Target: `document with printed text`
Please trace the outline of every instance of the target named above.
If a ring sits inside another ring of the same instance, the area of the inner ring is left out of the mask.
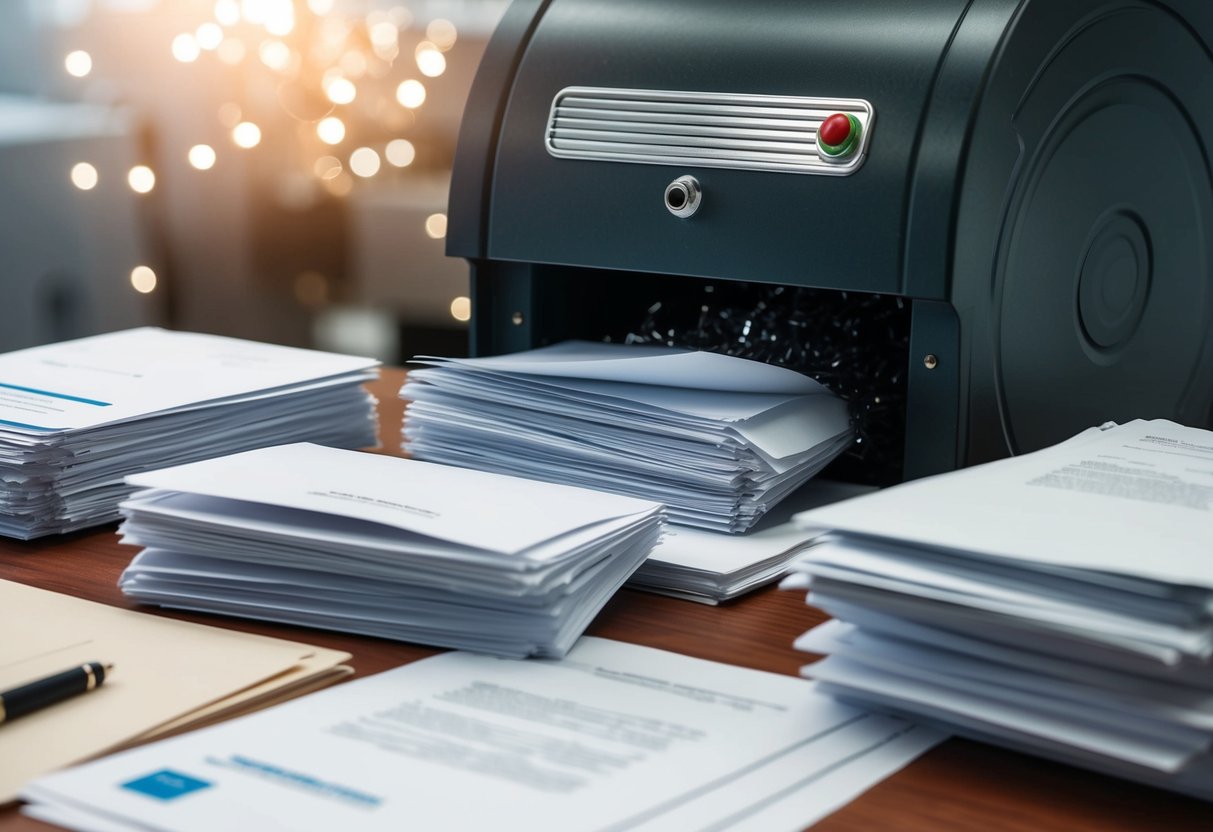
[[[518,661],[452,652],[332,689],[258,715],[135,750],[37,781],[24,792],[42,815],[70,823],[92,816],[146,830],[367,830],[509,828],[543,830],[708,829],[727,819],[743,828],[747,817],[782,815],[795,830],[838,808],[939,741],[941,734],[834,702],[802,680],[728,666],[618,642],[586,638],[564,661]]]

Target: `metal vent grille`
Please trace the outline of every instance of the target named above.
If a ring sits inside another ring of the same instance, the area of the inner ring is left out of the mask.
[[[549,153],[555,157],[647,164],[682,165],[811,174],[846,175],[855,171],[864,160],[875,114],[870,104],[864,100],[808,98],[804,97],[570,87],[559,91],[553,102],[544,140]],[[844,160],[833,159],[819,152],[816,132],[824,119],[838,112],[856,117],[862,127],[858,148]]]

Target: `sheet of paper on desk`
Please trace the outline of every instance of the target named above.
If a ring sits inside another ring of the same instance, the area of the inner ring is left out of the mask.
[[[88,817],[143,830],[358,830],[524,828],[540,831],[706,829],[782,807],[785,829],[800,829],[844,804],[939,741],[939,733],[835,703],[803,681],[588,637],[562,662],[505,660],[460,653],[444,654],[287,704],[255,716],[138,749],[39,780],[23,792],[44,816],[81,829]]]
[[[98,690],[2,725],[0,740],[0,803],[14,799],[20,786],[37,775],[143,738],[159,736],[225,714],[238,713],[336,681],[351,671],[340,663],[350,658],[346,653],[154,616],[95,603],[7,581],[0,582],[0,686],[4,689],[92,660],[113,663],[114,670]]]

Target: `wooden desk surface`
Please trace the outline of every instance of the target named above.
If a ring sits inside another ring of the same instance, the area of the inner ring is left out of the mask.
[[[985,832],[1060,830],[1075,832],[1213,830],[1213,805],[967,741],[952,739],[813,828],[826,832],[870,832],[874,830],[981,830]],[[795,637],[824,617],[803,604],[803,594],[767,588],[719,608],[623,589],[596,618],[588,633],[752,668],[794,675],[805,657],[790,647]],[[112,527],[26,543],[0,539],[0,577],[116,606],[134,608],[117,590],[116,580],[135,550],[119,546]],[[312,643],[351,652],[357,676],[378,672],[438,652],[427,648],[385,640],[212,616],[144,608],[146,612]],[[402,372],[388,369],[373,389],[380,401],[382,452],[391,454],[398,448],[402,406],[396,396]],[[22,817],[13,806],[0,810],[0,832],[44,832],[54,828]]]

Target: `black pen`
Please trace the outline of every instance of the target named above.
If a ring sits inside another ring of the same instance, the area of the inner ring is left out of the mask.
[[[90,691],[101,685],[112,665],[104,665],[98,662],[89,662],[63,672],[10,689],[0,693],[0,724],[40,709],[76,695]]]

